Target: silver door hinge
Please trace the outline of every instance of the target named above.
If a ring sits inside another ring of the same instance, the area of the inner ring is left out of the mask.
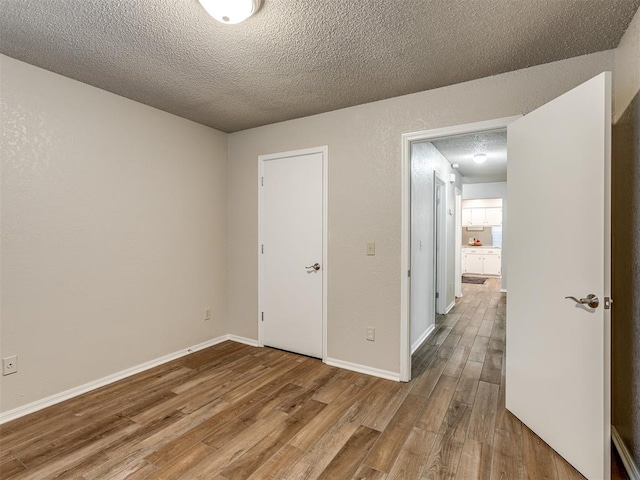
[[[264,177],[261,177],[261,186],[264,186]]]
[[[438,299],[439,297],[439,292],[436,292],[435,298]]]
[[[609,297],[605,297],[604,300],[604,309],[610,309],[613,303],[613,299]]]
[[[410,279],[411,275],[411,270],[408,270],[408,276]]]
[[[261,312],[261,321],[264,322],[264,312]]]
[[[264,244],[261,244],[261,253],[264,254]]]

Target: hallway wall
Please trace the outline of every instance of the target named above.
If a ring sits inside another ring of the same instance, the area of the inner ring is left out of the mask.
[[[612,423],[634,459],[635,465],[640,467],[640,300],[637,295],[640,290],[640,70],[640,11],[635,16],[616,52],[614,78],[614,122],[612,134],[612,271],[612,296],[615,302],[612,311]]]

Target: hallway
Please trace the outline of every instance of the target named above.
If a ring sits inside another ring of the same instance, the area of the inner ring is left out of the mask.
[[[435,332],[412,356],[412,393],[428,394],[425,390],[432,390],[425,411],[430,411],[429,431],[439,432],[423,469],[422,478],[491,479],[584,479],[580,474],[505,408],[505,384],[504,367],[506,295],[500,292],[500,279],[489,278],[484,285],[463,284],[463,295],[448,315],[439,316]],[[628,479],[614,451],[612,457],[612,479]]]

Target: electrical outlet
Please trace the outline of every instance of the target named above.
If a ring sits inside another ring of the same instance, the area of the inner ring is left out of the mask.
[[[375,242],[367,242],[367,255],[370,256],[375,256]]]
[[[211,320],[211,310],[212,309],[208,308],[206,309],[205,310],[205,314],[204,319],[205,321],[210,320]]]
[[[3,376],[9,375],[17,372],[18,370],[17,355],[13,355],[15,356],[6,357],[2,359],[3,363]]]
[[[375,342],[375,327],[367,327],[367,336],[366,338],[368,341]]]

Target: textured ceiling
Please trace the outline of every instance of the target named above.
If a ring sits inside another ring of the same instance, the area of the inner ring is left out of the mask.
[[[230,132],[446,85],[616,47],[639,4],[640,0],[349,0],[265,0],[258,14],[239,25],[222,25],[211,18],[196,0],[0,0],[0,52],[15,58],[215,128]]]
[[[450,163],[459,165],[458,171],[462,175],[464,183],[502,182],[507,180],[507,129],[502,130],[450,137],[431,142]],[[477,153],[487,153],[487,161],[482,164],[475,164],[472,156]]]

